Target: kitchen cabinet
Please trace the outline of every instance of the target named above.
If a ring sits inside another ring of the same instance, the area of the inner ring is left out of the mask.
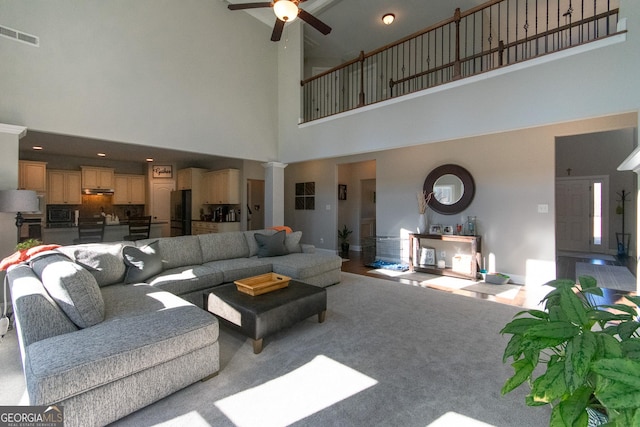
[[[82,176],[82,188],[101,189],[114,189],[114,170],[111,168],[93,167],[81,166]]]
[[[82,194],[82,179],[81,172],[77,171],[57,170],[49,170],[47,174],[48,183],[47,194],[47,204],[58,204],[81,205],[82,201],[81,192]]]
[[[207,170],[200,168],[187,168],[178,170],[177,175],[177,190],[194,190],[199,189],[202,175]]]
[[[224,170],[211,171],[204,174],[203,183],[203,188],[204,192],[203,197],[203,204],[224,204],[229,205],[236,204],[240,204],[240,174],[238,169],[222,169]]]
[[[215,233],[219,233],[235,231],[240,231],[240,222],[218,222],[196,221],[192,221],[192,235]]]
[[[18,189],[31,190],[38,192],[47,192],[46,181],[47,174],[46,167],[47,163],[45,162],[19,160],[19,180]]]
[[[146,204],[145,193],[145,177],[142,175],[114,174],[114,186],[113,205],[131,204],[142,205]]]

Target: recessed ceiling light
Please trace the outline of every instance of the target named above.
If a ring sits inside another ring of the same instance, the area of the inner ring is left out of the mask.
[[[383,15],[382,20],[384,24],[389,25],[394,22],[395,18],[395,15],[391,13],[386,13],[388,14]]]
[[[106,157],[106,154],[104,153],[98,153],[96,154],[100,157]]]
[[[33,146],[32,149],[35,150],[43,150],[43,147],[41,146]]]
[[[148,162],[152,162],[155,160],[152,158],[146,158],[146,161]]]

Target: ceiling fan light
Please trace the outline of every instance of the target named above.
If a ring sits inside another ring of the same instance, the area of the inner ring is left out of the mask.
[[[297,5],[293,2],[288,0],[277,0],[273,6],[274,12],[279,20],[286,22],[292,22],[297,18],[298,14],[298,9]]]
[[[395,15],[391,13],[386,13],[388,14],[383,15],[382,20],[384,24],[389,25],[394,22],[395,18]]]

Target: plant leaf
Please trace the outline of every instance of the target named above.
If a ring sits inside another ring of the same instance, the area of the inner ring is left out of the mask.
[[[587,406],[589,398],[593,390],[587,387],[586,387],[582,387],[577,390],[565,400],[556,405],[551,413],[550,427],[564,427],[587,426],[588,419],[588,415],[585,410]]]
[[[617,339],[612,336],[605,333],[595,333],[596,340],[597,344],[597,352],[594,359],[618,358],[623,356],[623,350],[621,344]]]
[[[564,287],[561,291],[561,295],[560,306],[561,308],[567,316],[568,320],[575,324],[584,325],[588,323],[587,312],[583,304],[583,301],[570,289]]]
[[[504,351],[503,356],[503,363],[506,363],[509,357],[513,357],[514,361],[520,357],[523,353],[523,336],[521,335],[514,334],[511,338]]]
[[[627,340],[631,338],[635,332],[640,326],[640,323],[633,321],[629,321],[618,324],[617,330],[619,335],[622,340]]]
[[[540,323],[536,325],[530,325],[524,334],[526,337],[533,338],[562,338],[569,339],[579,334],[580,328],[569,322],[563,321],[555,321],[545,322],[539,321]]]
[[[575,286],[575,282],[573,280],[569,279],[554,279],[544,284],[548,286],[556,288],[561,288],[566,287],[571,288]],[[550,292],[551,293],[554,291]]]
[[[622,353],[627,357],[632,359],[636,359],[640,358],[640,339],[636,338],[632,338],[621,342],[620,345],[622,349]]]
[[[600,322],[619,321],[627,321],[634,319],[628,314],[615,314],[607,311],[597,310],[591,310],[588,315],[590,319]]]
[[[585,275],[583,276],[579,276],[578,280],[583,291],[587,289],[597,288],[597,281],[593,276]]]
[[[531,394],[533,402],[544,403],[550,403],[567,393],[567,387],[564,374],[564,367],[563,363],[549,363],[546,373],[540,376],[533,382]]]
[[[637,315],[636,309],[635,307],[624,304],[615,304],[611,305],[602,305],[597,308],[607,308],[621,311],[629,314],[633,316]]]
[[[625,384],[628,388],[632,388],[640,390],[640,361],[631,360],[622,358],[617,358],[615,359],[601,359],[593,362],[591,368],[595,372],[605,378],[610,379],[617,383]]]
[[[565,371],[565,377],[569,391],[573,392],[583,385],[590,367],[593,358],[596,352],[597,343],[594,333],[586,330],[582,335],[576,336],[569,341],[566,348]]]
[[[637,306],[640,306],[640,296],[630,296],[628,295],[624,297],[633,303]]]
[[[500,332],[502,334],[517,334],[521,335],[528,331],[532,326],[542,324],[543,322],[542,320],[534,318],[519,318],[513,320],[506,325]]]
[[[517,361],[512,364],[515,370],[515,372],[513,376],[507,380],[501,390],[501,394],[503,395],[511,391],[516,388],[529,379],[535,367],[535,365],[525,358]]]
[[[617,410],[630,409],[635,409],[640,407],[640,390],[632,388],[625,384],[621,383],[612,383],[614,384],[609,384],[603,387],[601,391],[596,391],[596,396],[609,410],[613,409]]]

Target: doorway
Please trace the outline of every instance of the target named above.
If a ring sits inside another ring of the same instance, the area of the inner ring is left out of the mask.
[[[569,177],[556,179],[556,245],[557,251],[571,251],[597,253],[607,253],[609,246],[609,176],[594,176],[592,177]]]
[[[247,230],[259,230],[264,228],[264,209],[265,187],[265,180],[247,179]]]
[[[151,215],[154,222],[162,222],[162,237],[166,237],[170,236],[171,204],[171,193],[174,189],[174,181],[168,181],[164,182],[160,181],[155,181],[151,183],[150,208],[149,215]]]

